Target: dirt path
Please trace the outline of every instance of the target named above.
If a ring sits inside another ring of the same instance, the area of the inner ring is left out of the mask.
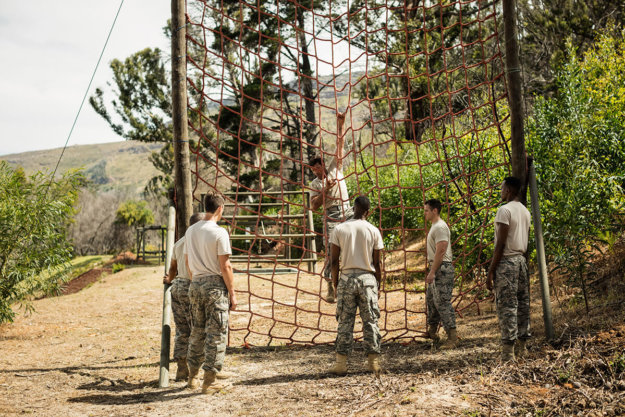
[[[428,342],[386,344],[383,348],[383,365],[387,371],[379,381],[364,371],[364,353],[359,345],[350,361],[350,373],[344,378],[329,377],[325,372],[333,357],[332,346],[228,349],[226,368],[237,373],[230,390],[210,396],[185,389],[184,384],[171,381],[170,388],[158,389],[162,284],[162,268],[141,267],[128,269],[110,276],[75,294],[35,301],[36,313],[28,317],[20,316],[14,324],[0,326],[0,415],[77,416],[262,415],[388,415],[447,416],[512,415],[516,416],[553,415],[622,415],[625,411],[625,357],[622,370],[615,364],[609,372],[597,362],[597,374],[591,366],[586,380],[570,369],[568,380],[559,375],[567,370],[567,359],[577,364],[577,370],[586,370],[581,358],[590,357],[588,347],[585,352],[572,342],[560,350],[543,345],[538,337],[530,352],[531,359],[515,365],[500,365],[497,359],[497,325],[493,313],[460,319],[458,323],[462,344],[459,349],[448,353],[432,351]],[[625,332],[621,316],[616,315],[604,324],[614,332],[595,340],[597,354],[612,362],[625,343]],[[541,334],[540,317],[534,316],[535,334]],[[571,333],[569,340],[583,340]],[[534,311],[541,307],[533,303]]]

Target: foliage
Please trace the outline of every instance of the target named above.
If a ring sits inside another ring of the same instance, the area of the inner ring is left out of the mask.
[[[125,265],[120,263],[114,263],[112,266],[112,273],[114,274],[118,272],[122,271],[125,269]]]
[[[149,209],[146,201],[137,201],[129,200],[120,205],[116,212],[116,218],[115,223],[122,224],[132,227],[141,227],[154,223],[154,216],[151,210]]]
[[[623,123],[625,115],[625,43],[622,35],[615,37],[604,34],[599,37],[595,46],[579,58],[572,46],[568,46],[569,59],[559,72],[557,83],[557,95],[552,99],[537,98],[534,117],[529,121],[529,149],[535,155],[547,249],[556,269],[569,278],[570,284],[581,287],[586,300],[585,277],[590,262],[607,231],[619,231],[623,229],[621,214],[625,206],[623,190],[625,183],[625,127]]]
[[[67,228],[75,211],[74,206],[82,179],[81,174],[77,171],[69,171],[60,178],[54,179],[48,174],[40,172],[28,177],[20,169],[12,170],[5,161],[0,161],[0,322],[12,321],[15,316],[13,305],[20,302],[28,309],[33,308],[27,298],[34,294],[48,294],[56,291],[65,280],[72,253],[72,248],[67,236]]]

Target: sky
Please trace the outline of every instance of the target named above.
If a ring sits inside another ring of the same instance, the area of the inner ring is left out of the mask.
[[[63,147],[120,4],[120,0],[32,0],[26,1],[0,0],[0,49],[3,63],[0,67],[0,155]],[[125,0],[88,94],[89,98],[99,86],[105,93],[105,103],[112,98],[107,82],[113,78],[109,65],[113,59],[124,59],[133,53],[148,47],[158,47],[169,56],[171,44],[164,34],[163,28],[171,14],[171,0]],[[124,140],[112,131],[110,127],[91,107],[87,98],[67,146],[118,141]],[[319,41],[316,50],[319,56],[336,63],[338,73],[352,65],[345,62],[351,49],[352,58],[362,53],[345,42],[335,45],[333,57],[331,42]],[[331,73],[331,67],[318,67],[320,73]]]
[[[32,0],[26,1],[0,0],[0,48],[3,63],[0,67],[0,155],[61,147],[64,145],[121,0]],[[171,2],[166,0],[125,0],[114,29],[89,92],[89,97],[99,87],[106,87],[106,82],[113,77],[108,64],[115,58],[122,59],[139,50],[149,47],[159,47],[169,55],[170,45],[162,30],[171,14]],[[108,125],[91,107],[86,101],[68,145],[110,142],[124,140],[112,131]]]

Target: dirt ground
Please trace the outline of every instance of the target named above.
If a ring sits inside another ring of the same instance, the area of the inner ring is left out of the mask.
[[[393,342],[384,344],[382,364],[386,372],[378,379],[365,372],[365,355],[359,343],[351,359],[347,377],[331,377],[325,371],[333,359],[332,345],[309,346],[285,345],[249,349],[241,347],[242,336],[233,336],[226,360],[226,368],[236,373],[231,389],[208,396],[186,389],[184,383],[172,381],[176,366],[172,362],[169,388],[158,388],[163,267],[129,267],[115,275],[107,275],[78,293],[34,301],[36,312],[29,316],[20,315],[13,324],[0,325],[0,415],[77,416],[126,416],[213,415],[218,416],[273,415],[436,416],[496,416],[625,415],[625,332],[622,301],[611,299],[610,305],[596,309],[591,316],[579,313],[579,309],[554,308],[558,340],[552,345],[546,344],[543,337],[540,301],[532,302],[534,335],[528,359],[507,366],[499,362],[497,321],[493,311],[458,319],[461,344],[458,350],[439,352],[426,340],[409,343]],[[232,313],[232,324],[245,322],[245,313]],[[238,276],[238,288],[244,288],[247,280]]]

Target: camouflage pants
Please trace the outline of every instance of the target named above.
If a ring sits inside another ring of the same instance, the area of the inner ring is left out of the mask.
[[[343,273],[338,283],[336,317],[338,321],[338,331],[336,341],[336,352],[345,355],[350,355],[353,344],[353,332],[357,308],[359,309],[362,322],[364,339],[367,353],[380,353],[381,336],[378,325],[380,314],[378,303],[378,285],[375,277],[371,272],[360,271],[347,274]]]
[[[331,257],[329,239],[332,232],[337,225],[353,217],[353,210],[350,206],[344,209],[340,206],[335,206],[326,208],[324,218],[324,245],[326,254],[325,259],[325,263],[322,274],[325,279],[329,281],[331,277],[332,262]]]
[[[426,293],[427,313],[428,314],[427,321],[428,325],[435,326],[442,322],[443,326],[446,331],[456,328],[456,321],[455,312],[451,302],[454,285],[454,268],[451,262],[443,262],[435,275],[434,283],[428,285]]]
[[[496,301],[497,313],[503,342],[513,342],[517,339],[527,339],[531,336],[530,331],[530,306],[528,272],[525,258],[522,255],[503,257],[496,269],[494,283],[496,294]]]
[[[191,280],[183,278],[176,278],[173,282],[171,287],[172,309],[176,330],[174,346],[174,360],[176,360],[187,357],[188,343],[192,325],[190,304],[189,297],[189,288]]]
[[[190,368],[202,368],[206,371],[217,372],[221,371],[225,357],[228,335],[229,305],[229,294],[221,276],[200,276],[193,278],[189,288],[189,295],[191,307],[192,327],[189,343],[187,359]]]

